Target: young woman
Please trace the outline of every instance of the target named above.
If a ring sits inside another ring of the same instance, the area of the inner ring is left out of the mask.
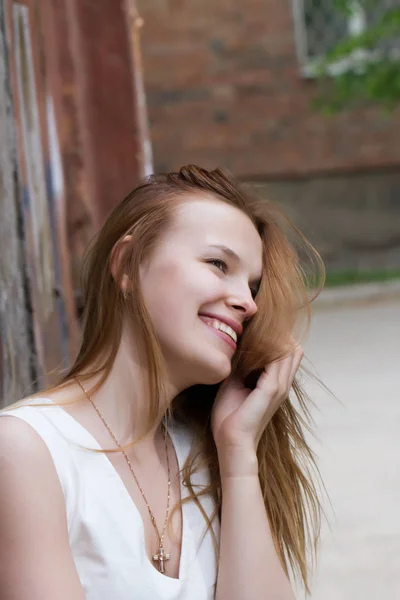
[[[318,530],[320,504],[306,463],[314,462],[302,432],[304,418],[297,412],[299,405],[307,412],[306,397],[295,377],[304,353],[292,334],[301,314],[309,305],[307,287],[298,256],[286,233],[287,223],[271,205],[257,199],[225,173],[188,166],[175,173],[153,177],[129,194],[113,211],[91,247],[85,269],[85,306],[82,345],[74,365],[56,387],[16,404],[0,417],[0,598],[6,600],[293,600],[289,572],[298,570],[307,588],[307,541],[314,541]],[[291,225],[321,269],[319,256]],[[291,389],[297,398],[289,399]]]

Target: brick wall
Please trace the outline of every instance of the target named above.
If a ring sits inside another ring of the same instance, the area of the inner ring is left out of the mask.
[[[296,180],[259,182],[259,192],[280,204],[284,210],[322,255],[328,269],[333,270],[352,269],[365,271],[371,269],[400,269],[400,174],[398,169],[376,169],[368,171],[327,175],[297,178]]]
[[[309,106],[317,88],[314,81],[304,79],[299,72],[294,37],[294,25],[291,0],[248,0],[244,3],[219,0],[138,0],[138,6],[145,21],[142,38],[145,78],[156,169],[177,168],[181,163],[194,162],[205,166],[224,165],[240,176],[284,179],[297,175],[400,165],[400,146],[398,140],[400,125],[400,110],[391,117],[384,116],[377,110],[351,111],[329,118],[316,114]]]

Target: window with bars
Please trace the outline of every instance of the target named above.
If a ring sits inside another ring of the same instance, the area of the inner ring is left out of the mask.
[[[355,0],[351,4],[351,8],[348,12],[338,9],[334,0],[292,0],[294,9],[298,52],[301,66],[305,74],[312,75],[318,62],[341,42],[352,36],[357,36],[379,23],[382,17],[389,9],[400,9],[400,0],[371,0],[362,2]],[[384,40],[378,49],[384,52],[400,51],[400,39]],[[335,71],[339,72],[346,68],[346,64],[338,64]],[[336,68],[332,68],[333,74]]]

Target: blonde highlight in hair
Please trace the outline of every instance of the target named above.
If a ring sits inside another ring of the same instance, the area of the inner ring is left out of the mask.
[[[286,354],[288,341],[303,315],[309,323],[311,298],[310,288],[323,287],[324,267],[319,254],[277,207],[257,197],[249,187],[238,183],[229,173],[219,169],[209,171],[189,164],[176,172],[152,176],[128,195],[112,212],[91,246],[84,264],[83,288],[85,300],[82,344],[77,359],[59,385],[69,385],[77,376],[83,381],[95,375],[101,375],[97,388],[107,379],[116,357],[122,334],[123,315],[128,311],[135,327],[148,369],[149,411],[147,421],[148,429],[155,425],[160,416],[166,413],[189,426],[194,434],[195,443],[182,471],[183,482],[191,494],[187,501],[195,501],[206,520],[206,529],[214,535],[212,521],[221,511],[221,486],[217,453],[210,425],[211,410],[220,386],[197,385],[183,392],[166,408],[164,392],[165,367],[160,346],[140,289],[139,269],[172,222],[175,208],[190,196],[215,198],[241,210],[251,219],[263,242],[263,274],[256,300],[258,311],[245,328],[232,364],[232,372],[251,387],[266,364]],[[285,573],[298,573],[309,592],[309,549],[313,556],[319,533],[321,509],[315,482],[318,473],[313,455],[304,435],[304,429],[310,427],[309,399],[296,378],[292,388],[294,400],[287,398],[265,429],[258,446],[259,478],[275,545]],[[193,489],[192,476],[197,470],[206,467],[210,473],[210,485],[200,491]],[[216,511],[210,520],[203,509],[198,497],[211,493],[216,502]],[[113,255],[124,238],[127,242],[116,276],[111,273]],[[130,275],[129,303],[124,296],[121,286],[123,273]],[[311,270],[305,270],[306,258],[310,259]],[[315,273],[316,277],[310,287],[310,276]]]

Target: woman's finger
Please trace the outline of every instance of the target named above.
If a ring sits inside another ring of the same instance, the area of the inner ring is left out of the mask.
[[[260,389],[267,392],[274,397],[282,395],[285,391],[287,385],[287,381],[290,375],[292,368],[293,357],[291,354],[280,359],[278,359],[266,365],[264,372],[259,379],[257,386]]]
[[[291,381],[290,377],[293,369],[293,365],[295,354],[293,351],[286,357],[286,360],[282,363],[282,367],[280,371],[280,380],[279,378],[280,386],[280,395],[286,397],[287,397],[289,388],[290,390]]]
[[[289,380],[289,391],[292,386],[297,372],[300,366],[302,360],[304,356],[304,352],[303,348],[299,346],[295,353]]]

